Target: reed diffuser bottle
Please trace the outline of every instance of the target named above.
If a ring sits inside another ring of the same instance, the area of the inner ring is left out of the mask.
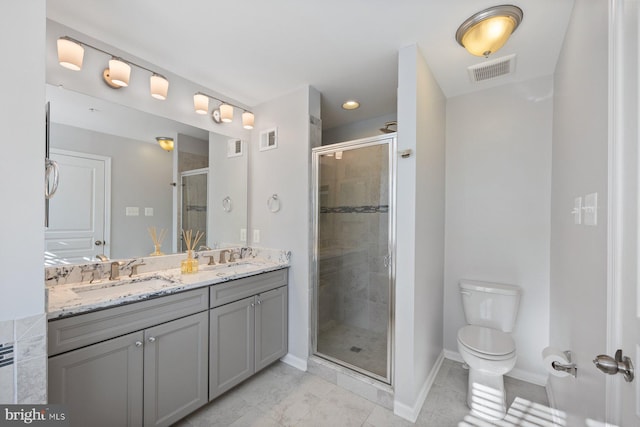
[[[198,270],[198,260],[193,257],[193,248],[195,248],[204,234],[203,232],[197,231],[194,237],[193,235],[193,231],[189,230],[187,231],[183,230],[182,232],[184,241],[187,248],[187,258],[181,261],[181,273],[184,274],[196,273]]]

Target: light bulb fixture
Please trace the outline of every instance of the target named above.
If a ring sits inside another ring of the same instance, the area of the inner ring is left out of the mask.
[[[219,107],[221,119],[222,122],[227,123],[231,123],[233,120],[233,106],[230,105],[225,103],[222,103]]]
[[[150,86],[151,96],[157,99],[161,100],[165,100],[167,96],[169,83],[167,79],[163,76],[153,73],[150,78]]]
[[[84,50],[81,44],[77,43],[70,38],[62,37],[57,40],[57,48],[59,64],[64,67],[76,71],[81,70],[83,62]]]
[[[254,114],[250,112],[246,111],[244,111],[242,115],[242,124],[244,129],[249,129],[247,130],[253,129],[254,125]]]
[[[128,86],[131,72],[131,65],[151,73],[150,86],[151,96],[157,99],[164,100],[167,96],[169,82],[165,77],[156,72],[134,62],[120,58],[113,54],[102,49],[68,36],[63,36],[57,39],[58,60],[61,66],[74,70],[80,70],[82,66],[84,51],[84,47],[88,47],[111,57],[108,68],[103,71],[103,79],[109,86],[115,89]]]
[[[219,107],[213,110],[211,115],[212,119],[215,123],[229,123],[233,121],[233,116],[234,108],[236,108],[243,111],[242,118],[242,124],[245,129],[253,129],[254,123],[254,114],[246,109],[202,92],[198,92],[194,94],[194,108],[196,113],[201,114],[208,114],[208,109],[209,99],[212,99],[220,103]]]
[[[203,115],[208,113],[209,103],[209,98],[205,95],[201,93],[196,93],[194,96],[194,105],[195,111],[197,114],[201,114]]]
[[[354,100],[348,100],[342,104],[342,108],[346,110],[353,110],[359,108],[360,105],[358,101]]]
[[[156,139],[161,148],[165,150],[166,151],[171,152],[174,148],[174,139],[170,137],[156,137]]]
[[[109,70],[111,81],[116,85],[122,87],[127,87],[129,83],[131,69],[130,65],[123,61],[119,58],[113,57],[109,62]]]
[[[457,42],[473,55],[487,57],[491,54],[499,50],[507,41],[511,35],[517,28],[521,22],[523,17],[523,12],[519,7],[512,5],[500,5],[483,10],[473,15],[463,22],[456,32],[456,38]]]

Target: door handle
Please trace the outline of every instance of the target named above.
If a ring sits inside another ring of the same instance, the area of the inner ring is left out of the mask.
[[[622,373],[626,382],[631,382],[634,378],[634,368],[630,358],[622,355],[622,350],[618,349],[615,354],[615,359],[607,355],[599,355],[592,361],[598,369],[603,372],[610,375],[614,375],[618,373]]]
[[[105,241],[97,240],[96,239],[95,244],[96,246],[100,246],[105,244],[106,243]]]

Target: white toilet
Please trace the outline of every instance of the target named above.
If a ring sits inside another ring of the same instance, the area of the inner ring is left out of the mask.
[[[467,400],[468,405],[474,415],[489,420],[503,419],[506,409],[503,375],[512,370],[516,362],[516,353],[515,342],[509,333],[513,330],[518,312],[521,290],[518,286],[467,280],[461,280],[459,284],[467,325],[460,329],[457,336],[458,350],[463,360],[469,367],[469,376]]]

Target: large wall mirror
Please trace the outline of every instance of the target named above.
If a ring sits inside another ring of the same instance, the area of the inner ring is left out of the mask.
[[[46,92],[50,107],[49,132],[49,157],[59,165],[59,187],[48,203],[49,223],[45,233],[45,265],[95,261],[98,254],[114,259],[148,256],[156,251],[151,235],[155,232],[157,238],[164,237],[161,250],[165,254],[184,251],[181,235],[182,228],[206,232],[206,237],[199,243],[213,248],[246,244],[248,151],[240,138],[235,139],[55,86],[47,85]],[[156,141],[156,137],[168,137],[174,140],[175,150],[166,152]]]

